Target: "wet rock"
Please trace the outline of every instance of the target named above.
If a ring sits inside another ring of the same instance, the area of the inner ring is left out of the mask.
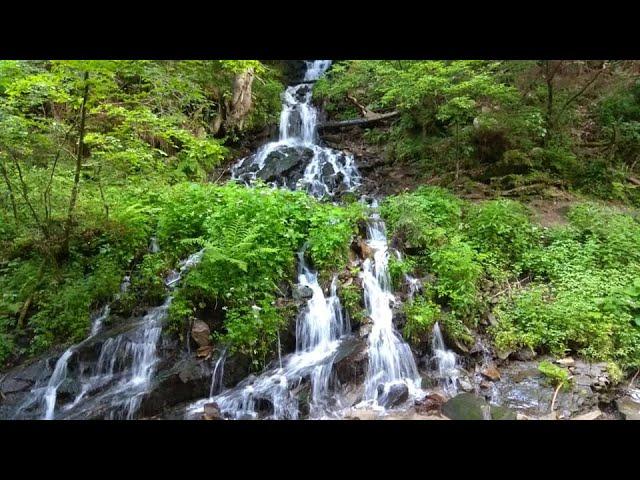
[[[566,358],[555,360],[555,362],[554,363],[567,367],[575,365],[575,361],[574,359],[570,357],[566,357]]]
[[[540,420],[558,420],[558,412],[554,412],[556,411],[549,413],[541,416],[536,419]]]
[[[490,389],[492,385],[491,383],[485,380],[482,380],[479,385],[481,389]]]
[[[500,375],[500,371],[494,365],[490,365],[486,367],[481,371],[482,375],[492,381],[496,381],[500,380],[501,376]]]
[[[517,420],[516,412],[506,407],[502,406],[495,406],[493,405],[490,407],[491,417],[492,420]]]
[[[61,404],[71,401],[81,393],[82,387],[81,383],[77,379],[73,378],[67,377],[60,385],[57,390],[57,401]]]
[[[595,420],[600,417],[602,416],[602,412],[598,409],[591,412],[573,417],[572,419],[575,420]]]
[[[223,417],[218,406],[216,402],[212,402],[204,405],[204,413],[203,418],[206,420],[222,420]]]
[[[450,419],[455,420],[482,420],[486,419],[499,420],[516,420],[516,412],[507,407],[490,405],[482,398],[469,393],[462,393],[443,404],[441,410],[444,415]]]
[[[378,404],[386,409],[395,407],[407,401],[409,394],[407,384],[398,382],[387,386],[387,389],[382,385],[378,385]]]
[[[196,356],[199,358],[209,358],[211,355],[213,351],[213,346],[209,345],[199,347],[196,352]]]
[[[460,355],[465,355],[470,353],[470,350],[468,346],[461,341],[457,339],[453,339],[449,338],[447,334],[445,333],[446,338],[447,336],[448,342],[446,342],[450,345],[453,351]]]
[[[4,394],[8,394],[25,391],[30,389],[34,382],[18,378],[13,378],[9,377],[4,380],[0,385],[0,391]]]
[[[533,360],[536,356],[537,355],[535,351],[529,348],[522,348],[515,352],[511,355],[515,360],[522,361],[528,361]]]
[[[510,350],[497,350],[496,353],[497,358],[498,358],[501,360],[505,360],[509,358],[509,356],[513,354],[514,352]]]
[[[257,177],[267,182],[275,182],[279,184],[285,184],[292,187],[303,176],[306,166],[313,157],[313,150],[305,147],[284,147],[270,153],[265,160],[264,167],[257,173]]]
[[[368,366],[368,351],[366,338],[353,338],[353,339],[342,341],[339,347],[334,365],[334,370],[338,379],[342,384],[351,383],[359,383],[365,379]]]
[[[310,87],[307,85],[300,85],[302,86],[298,87],[294,94],[295,97],[298,102],[302,103],[305,101],[306,97],[310,90]]]
[[[303,285],[299,285],[293,289],[293,296],[294,300],[298,301],[302,301],[307,300],[313,297],[313,290],[309,286]]]
[[[371,318],[370,317],[366,317],[361,323],[360,327],[358,331],[358,336],[361,338],[367,338],[371,332],[373,327],[373,323]]]
[[[484,418],[482,407],[488,404],[485,400],[470,393],[462,393],[443,403],[441,410],[444,415],[450,419],[455,420],[483,420]]]
[[[158,371],[150,388],[150,392],[143,400],[140,407],[140,415],[147,416],[155,415],[164,409],[184,401],[193,400],[207,396],[209,393],[212,371],[210,362],[205,360],[199,360],[192,358],[186,358],[178,361],[167,369]]]
[[[574,375],[574,376],[573,380],[576,385],[581,386],[591,386],[592,383],[594,383],[594,379],[591,377],[587,375]]]
[[[627,420],[640,420],[640,402],[636,400],[629,396],[625,396],[616,400],[616,406],[626,421]]]
[[[468,380],[463,378],[459,378],[458,381],[458,387],[465,392],[472,392],[474,389],[473,384],[469,381]]]
[[[200,320],[195,320],[192,327],[191,332],[192,339],[199,345],[197,346],[202,347],[210,345],[210,329],[208,325],[204,321]]]
[[[354,243],[352,246],[353,249],[360,258],[364,260],[364,259],[369,258],[373,256],[373,252],[371,248],[367,244],[365,240],[358,236],[358,239],[354,241]]]
[[[416,403],[415,408],[416,412],[422,414],[430,412],[439,410],[446,400],[444,396],[437,393],[433,393],[428,395],[423,399]]]

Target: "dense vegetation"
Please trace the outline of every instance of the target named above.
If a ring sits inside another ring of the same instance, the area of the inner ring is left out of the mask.
[[[240,135],[276,121],[282,84],[277,70],[257,61],[0,61],[0,172],[2,176],[0,219],[1,276],[0,319],[0,362],[27,353],[36,353],[57,343],[78,340],[86,334],[91,312],[113,296],[126,273],[135,267],[142,277],[133,279],[134,290],[145,291],[146,300],[154,300],[163,282],[156,276],[173,261],[143,258],[157,222],[162,220],[160,200],[168,185],[206,180],[223,160],[233,157],[233,144]],[[248,72],[258,77],[251,95],[252,107],[241,116],[233,107],[235,80]],[[155,284],[156,290],[138,285],[142,279]]]
[[[195,317],[209,322],[216,340],[249,357],[257,370],[273,355],[278,333],[291,328],[299,307],[291,298],[299,250],[318,269],[325,284],[334,272],[357,278],[348,250],[365,214],[359,202],[327,203],[298,192],[220,182],[224,168],[239,155],[241,142],[277,122],[284,79],[281,62],[241,61],[0,61],[0,367],[87,336],[92,314],[115,297],[126,274],[132,279],[129,289],[113,304],[111,322],[142,313],[167,295],[164,278],[183,259],[204,247],[203,261],[184,278],[171,305],[168,332],[184,336]],[[395,288],[401,289],[405,273],[424,279],[424,290],[402,307],[406,318],[402,334],[416,345],[426,343],[436,320],[448,338],[462,348],[470,348],[477,330],[486,330],[499,353],[528,348],[557,355],[571,353],[611,363],[611,371],[640,369],[640,227],[633,209],[639,205],[640,91],[637,61],[383,61],[338,61],[314,88],[314,95],[334,120],[354,119],[370,113],[398,112],[390,121],[365,129],[364,139],[384,153],[386,164],[416,178],[417,189],[385,198],[380,207],[393,245],[403,251],[403,260],[389,259]],[[552,188],[571,196],[565,222],[544,228],[534,219],[529,194],[543,199]],[[341,284],[340,294],[355,323],[363,319],[362,293],[356,281]],[[150,238],[156,237],[161,251],[149,251]],[[554,370],[543,366],[544,374],[560,382]]]
[[[526,191],[540,191],[550,185],[586,192],[605,198],[639,203],[636,166],[640,152],[640,85],[637,62],[615,61],[385,61],[362,60],[338,62],[316,87],[316,96],[322,97],[327,110],[337,118],[354,118],[364,111],[377,112],[398,111],[399,115],[390,128],[371,128],[367,134],[369,141],[383,146],[387,155],[420,178],[459,190],[490,191],[498,195]]]
[[[572,352],[591,359],[615,362],[614,368],[621,367],[625,369],[640,367],[640,224],[630,215],[609,207],[587,202],[576,204],[569,212],[567,225],[542,228],[531,223],[527,209],[519,202],[503,199],[476,204],[465,202],[438,187],[423,187],[411,193],[389,197],[383,205],[383,213],[396,242],[406,253],[404,259],[393,261],[392,272],[398,285],[404,272],[428,278],[423,293],[404,306],[407,317],[404,335],[417,342],[428,336],[436,320],[441,322],[450,338],[468,344],[472,343],[471,329],[477,328],[483,319],[499,351],[514,351],[525,346],[543,353],[562,355]]]

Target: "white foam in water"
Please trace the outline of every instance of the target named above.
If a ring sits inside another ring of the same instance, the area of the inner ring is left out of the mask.
[[[258,418],[258,406],[260,402],[266,402],[271,413],[268,418],[275,419],[297,419],[299,415],[299,406],[295,393],[291,391],[306,378],[311,382],[310,418],[321,418],[329,415],[330,390],[333,358],[342,337],[350,331],[348,319],[342,315],[342,309],[337,293],[337,277],[333,279],[328,299],[318,283],[317,274],[306,265],[303,252],[299,256],[298,286],[310,288],[312,295],[305,308],[300,314],[297,322],[296,333],[297,343],[296,352],[280,360],[281,367],[270,369],[255,378],[250,378],[242,382],[237,386],[214,397],[196,402],[188,408],[188,414],[200,413],[205,403],[215,401],[223,414],[232,419],[249,419]]]
[[[363,281],[366,309],[372,321],[372,329],[368,337],[369,353],[368,369],[365,383],[364,404],[378,407],[379,388],[381,384],[383,393],[389,384],[401,382],[406,384],[412,397],[420,395],[421,380],[410,348],[402,339],[393,325],[393,315],[391,304],[396,300],[390,289],[390,281],[388,269],[388,248],[384,224],[375,213],[368,224],[368,236],[367,245],[374,251],[374,259],[369,258],[364,261],[361,276]],[[373,208],[378,207],[374,201]]]
[[[433,328],[432,350],[435,363],[436,363],[437,375],[447,395],[454,396],[457,392],[457,380],[459,375],[459,371],[457,365],[457,359],[454,352],[446,348],[438,322],[436,322]]]
[[[312,195],[318,197],[335,195],[338,190],[352,193],[360,184],[360,177],[352,155],[319,145],[317,135],[317,122],[318,112],[312,102],[312,91],[309,85],[304,83],[287,87],[283,95],[279,129],[279,140],[265,144],[253,155],[239,160],[231,170],[232,178],[249,182],[258,179],[258,174],[265,166],[266,159],[271,153],[285,148],[296,147],[309,149],[312,155],[296,188],[305,190]],[[307,62],[308,69],[305,75],[305,81],[317,80],[330,66],[331,61],[327,60]],[[333,180],[329,185],[325,180],[328,176]],[[250,167],[250,172],[244,170]]]
[[[415,295],[421,291],[423,286],[421,281],[417,278],[413,277],[409,274],[405,274],[405,279],[408,286],[408,291],[407,296],[410,301],[415,297]]]
[[[162,305],[151,309],[141,320],[136,327],[121,334],[107,339],[102,345],[98,360],[93,370],[86,376],[82,370],[78,379],[81,384],[80,392],[72,402],[64,407],[64,411],[71,413],[65,418],[81,418],[86,409],[102,409],[108,418],[133,418],[137,411],[151,381],[158,360],[157,353],[157,345],[173,296],[169,294]],[[68,362],[78,348],[100,332],[103,321],[109,316],[110,308],[108,304],[94,319],[90,336],[82,342],[69,348],[58,360],[46,386],[34,389],[24,405],[16,411],[18,416],[26,409],[40,402],[43,406],[43,419],[56,419],[57,391],[68,376]],[[180,263],[180,269],[172,278],[171,287],[175,286],[183,274],[198,263],[205,251],[201,250]]]
[[[324,74],[331,64],[331,60],[316,60],[312,61],[305,61],[307,69],[306,69],[304,80],[307,81],[314,81]]]

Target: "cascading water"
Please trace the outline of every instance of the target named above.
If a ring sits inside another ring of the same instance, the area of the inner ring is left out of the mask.
[[[224,349],[216,361],[213,370],[209,396],[211,398],[215,393],[219,393],[223,387],[224,363],[226,359],[227,350]]]
[[[407,298],[410,300],[414,299],[415,295],[421,291],[423,287],[422,282],[417,278],[413,277],[409,274],[405,274],[405,280],[408,286]]]
[[[374,212],[369,223],[367,244],[373,251],[373,259],[369,258],[364,261],[361,276],[363,283],[366,309],[372,321],[372,329],[368,337],[369,353],[369,362],[365,385],[364,400],[376,406],[380,396],[387,390],[389,385],[402,382],[407,385],[410,395],[419,394],[421,381],[411,350],[396,331],[392,321],[393,315],[391,304],[396,300],[390,289],[390,279],[388,269],[388,247],[384,225],[378,214]],[[375,210],[378,203],[374,202],[372,206]]]
[[[17,409],[17,416],[25,409],[35,404],[40,403],[43,405],[44,411],[43,419],[49,420],[54,419],[54,415],[58,390],[67,377],[69,361],[78,348],[99,333],[105,320],[109,317],[110,311],[110,304],[106,304],[93,318],[90,334],[85,340],[68,348],[59,358],[56,363],[52,374],[46,386],[37,388],[33,390],[31,395],[23,405]],[[128,279],[126,276],[121,285],[121,292]],[[119,294],[115,294],[114,300],[119,299]]]
[[[84,418],[87,411],[98,412],[102,418],[133,418],[147,390],[157,362],[156,347],[173,297],[171,293],[162,305],[151,309],[133,328],[106,340],[102,345],[97,362],[87,375],[81,364],[78,380],[80,384],[80,391],[72,402],[64,406],[58,414],[62,414],[62,418]],[[101,330],[102,323],[108,317],[110,309],[108,304],[94,319],[90,336],[81,342],[69,348],[58,360],[52,374],[45,387],[35,388],[25,404],[18,409],[16,417],[20,418],[21,412],[41,402],[44,410],[43,419],[56,419],[56,405],[58,389],[68,377],[69,360],[85,345],[91,341]],[[199,262],[203,254],[202,250],[180,263],[179,272],[174,272],[167,284],[171,290],[186,272]],[[126,290],[126,286],[121,286],[121,291]],[[126,277],[123,285],[127,283]]]
[[[315,81],[327,71],[331,64],[331,60],[315,60],[313,61],[306,61],[306,70],[304,78],[305,81]]]
[[[333,278],[328,299],[318,283],[317,274],[307,266],[303,252],[299,253],[299,262],[298,287],[311,289],[312,295],[297,321],[296,332],[297,343],[296,352],[283,358],[280,366],[269,369],[257,377],[247,379],[235,387],[220,394],[194,403],[188,409],[188,413],[202,412],[203,405],[211,401],[215,402],[225,416],[234,419],[250,419],[259,417],[258,408],[266,403],[270,408],[271,413],[268,418],[275,419],[297,419],[299,415],[299,407],[297,398],[292,390],[299,386],[306,377],[311,383],[310,408],[310,418],[319,418],[330,415],[329,411],[331,376],[334,356],[340,343],[340,339],[350,331],[348,319],[343,315],[341,306],[337,293],[337,278]]]
[[[232,178],[249,183],[254,180],[261,179],[276,186],[286,186],[296,189],[303,189],[317,197],[327,196],[331,197],[341,192],[354,191],[360,184],[360,177],[352,155],[319,145],[317,141],[317,122],[318,112],[312,102],[312,88],[306,83],[288,86],[283,95],[283,99],[279,130],[279,140],[265,144],[253,155],[240,160],[232,169]],[[305,75],[306,82],[313,82],[330,67],[331,62],[327,60],[307,62],[308,68]]]
[[[457,380],[459,375],[459,371],[457,365],[457,359],[454,352],[446,348],[438,322],[436,322],[433,328],[432,349],[434,362],[435,361],[437,376],[441,383],[446,394],[453,397],[457,392]]]

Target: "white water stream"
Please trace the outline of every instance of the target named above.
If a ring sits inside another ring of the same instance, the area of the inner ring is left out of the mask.
[[[411,398],[420,395],[421,379],[412,353],[407,343],[403,341],[393,324],[393,314],[391,306],[396,300],[391,290],[388,268],[388,247],[384,225],[376,212],[369,221],[367,245],[373,250],[373,259],[369,258],[364,261],[361,276],[363,283],[366,309],[372,321],[372,329],[368,339],[368,348],[369,359],[364,396],[365,402],[377,408],[379,398],[391,384],[401,382],[406,384]],[[376,202],[371,207],[376,208]]]
[[[360,184],[360,178],[353,156],[318,144],[317,131],[318,112],[312,102],[312,88],[307,82],[287,87],[283,94],[279,130],[279,141],[264,144],[254,155],[241,159],[232,169],[232,178],[249,182],[256,179],[265,166],[272,153],[293,148],[309,152],[310,159],[304,169],[303,175],[297,182],[296,189],[303,189],[317,197],[332,196],[339,191],[354,191]],[[305,81],[315,81],[329,68],[331,61],[327,60],[308,61]]]

